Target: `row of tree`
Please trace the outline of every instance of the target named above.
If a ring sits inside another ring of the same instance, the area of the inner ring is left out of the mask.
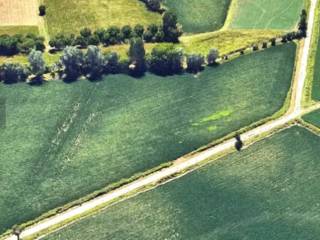
[[[29,34],[24,35],[18,34],[12,36],[8,35],[1,35],[0,38],[0,55],[6,56],[10,56],[21,53],[26,54],[30,53],[33,49],[40,51],[43,51],[45,48],[44,42],[44,38],[42,37],[37,36],[34,34],[29,33]]]
[[[150,11],[158,12],[162,12],[161,4],[162,0],[139,0],[145,3],[147,7]]]
[[[94,33],[91,29],[87,28],[81,29],[79,37],[72,34],[59,34],[50,40],[49,45],[56,50],[61,50],[68,46],[77,46],[81,48],[85,48],[91,45],[97,46],[101,44],[105,46],[114,45],[125,43],[129,42],[131,38],[142,38],[146,42],[179,42],[179,38],[182,34],[181,28],[179,27],[177,22],[177,18],[175,14],[169,11],[168,11],[163,14],[163,21],[162,25],[150,24],[146,29],[141,25],[139,24],[132,28],[131,26],[127,25],[121,28],[114,26],[110,27],[106,29],[97,29]]]
[[[184,71],[183,64],[186,60],[188,72],[195,73],[202,70],[206,62],[204,56],[194,54],[190,55],[185,55],[182,50],[171,43],[161,44],[155,47],[150,54],[146,54],[144,46],[144,41],[140,38],[133,38],[130,42],[130,48],[128,54],[128,59],[120,61],[119,56],[115,53],[103,54],[101,50],[96,46],[89,46],[85,53],[81,50],[75,47],[66,47],[59,61],[48,69],[43,59],[42,52],[34,50],[29,54],[29,64],[27,68],[20,64],[7,63],[0,66],[0,81],[9,84],[27,80],[33,84],[41,84],[43,76],[46,72],[57,76],[65,81],[70,82],[77,80],[80,76],[84,76],[90,80],[96,80],[101,78],[103,74],[111,74],[124,73],[136,77],[140,77],[144,75],[147,70],[155,74],[164,76],[169,75],[178,74]],[[207,57],[207,63],[214,66],[219,55],[217,50],[211,50]]]

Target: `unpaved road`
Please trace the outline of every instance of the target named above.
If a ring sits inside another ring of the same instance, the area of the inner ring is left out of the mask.
[[[21,234],[22,239],[31,236],[65,221],[81,215],[97,207],[102,206],[109,202],[141,189],[146,186],[156,183],[166,178],[195,166],[215,156],[233,148],[235,143],[235,139],[231,139],[197,154],[193,155],[182,161],[179,161],[170,167],[166,168],[135,181],[111,192],[96,198],[81,205],[42,221],[24,230]],[[298,63],[297,70],[296,83],[294,84],[292,97],[293,97],[291,109],[287,114],[280,118],[269,122],[245,133],[241,136],[243,141],[248,141],[282,127],[286,124],[305,113],[310,112],[316,109],[320,108],[319,104],[307,109],[302,110],[301,105],[303,94],[303,88],[305,83],[307,68],[307,64],[311,42],[311,32],[313,28],[316,5],[318,0],[311,0],[311,5],[310,9],[308,26],[309,32],[307,37],[304,43],[300,61]],[[16,240],[16,236],[10,236],[4,240]]]

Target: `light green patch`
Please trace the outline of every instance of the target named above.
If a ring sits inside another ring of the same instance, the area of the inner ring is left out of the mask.
[[[224,117],[230,116],[231,115],[233,111],[229,109],[230,110],[224,110],[213,114],[207,117],[203,118],[200,122],[200,123],[204,123],[218,120]]]
[[[215,131],[218,127],[216,126],[211,126],[207,128],[209,132],[211,132]]]

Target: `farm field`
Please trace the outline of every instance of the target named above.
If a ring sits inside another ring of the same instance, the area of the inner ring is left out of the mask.
[[[0,0],[0,26],[24,26],[37,25],[38,23],[38,16],[37,18],[38,10],[38,1],[36,0]]]
[[[152,23],[161,23],[161,15],[159,14],[148,11],[143,3],[139,1],[125,0],[95,0],[89,1],[81,0],[83,1],[71,0],[44,0],[44,2],[47,7],[47,11],[46,20],[50,36],[54,36],[60,32],[69,33],[78,33],[81,28],[90,27],[91,29],[104,28],[111,26],[119,26],[141,24],[146,26]]]
[[[226,18],[228,10],[231,0],[165,0],[164,5],[169,9],[173,11],[178,17],[178,22],[182,25],[184,32],[192,33],[207,32],[211,32],[217,30],[222,27]]]
[[[320,41],[318,41],[317,46],[315,57],[315,64],[313,70],[313,79],[312,94],[312,98],[313,100],[320,101],[320,70],[318,66],[319,66],[320,62]]]
[[[7,35],[24,34],[32,33],[35,34],[39,34],[39,31],[38,26],[1,26],[0,24],[0,35],[9,34]]]
[[[319,233],[320,212],[319,208],[320,188],[318,182],[320,167],[319,157],[320,151],[320,138],[302,127],[292,127],[257,143],[239,153],[232,154],[214,162],[174,181],[110,207],[94,216],[88,217],[44,238],[46,240],[95,239],[99,240],[108,239],[120,240],[125,239],[200,239],[204,240],[219,239],[275,240],[284,239],[298,240],[303,239],[318,239]]]
[[[242,127],[271,115],[282,107],[291,84],[292,72],[295,56],[295,44],[288,44],[251,55],[247,55],[215,68],[208,68],[196,77],[188,74],[164,78],[147,74],[143,79],[135,79],[122,75],[107,76],[103,81],[98,82],[80,81],[70,84],[54,81],[39,87],[31,87],[26,84],[0,85],[0,95],[6,98],[7,120],[6,128],[0,132],[0,189],[0,233],[15,224],[32,219],[49,210],[83,196],[114,182],[176,158]]]
[[[276,29],[289,30],[295,28],[299,18],[300,13],[304,6],[304,0],[238,0],[234,0],[227,21],[227,27],[235,29]]]
[[[316,110],[318,111],[315,111],[304,116],[303,115],[303,120],[305,120],[305,121],[314,125],[319,128],[320,128],[320,110]]]

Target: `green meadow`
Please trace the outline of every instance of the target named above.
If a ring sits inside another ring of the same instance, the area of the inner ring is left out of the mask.
[[[245,126],[272,115],[282,107],[290,89],[296,49],[295,44],[288,44],[241,57],[217,67],[207,68],[198,75],[184,74],[167,77],[160,77],[149,74],[142,78],[136,79],[123,75],[108,75],[102,81],[94,82],[82,80],[69,84],[58,81],[52,81],[38,87],[23,83],[12,85],[0,84],[0,96],[6,100],[6,127],[0,129],[0,233],[14,225],[32,219],[49,210],[67,203],[124,178],[128,178],[137,173],[142,172],[179,157]]]
[[[235,239],[258,240],[271,240],[288,239],[293,240],[310,239],[318,239],[319,235],[320,213],[319,203],[320,193],[319,177],[320,165],[319,159],[320,149],[320,138],[302,127],[292,127],[257,143],[239,153],[235,153],[218,160],[176,180],[112,206],[91,217],[86,218],[64,228],[44,238],[46,240],[70,240],[75,239],[82,240],[91,239],[102,240],[106,239],[121,240],[139,239],[143,240],[156,239],[192,240],[196,239],[207,240],[230,240]]]

